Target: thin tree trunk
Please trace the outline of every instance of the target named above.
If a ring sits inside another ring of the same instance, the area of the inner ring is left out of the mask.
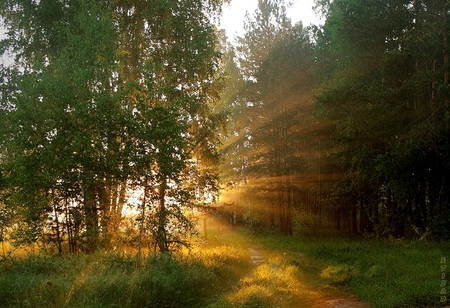
[[[74,253],[76,250],[76,246],[75,239],[73,233],[73,226],[69,210],[67,197],[64,202],[65,209],[65,213],[66,227],[68,239],[69,248],[69,252]]]
[[[98,242],[98,217],[96,205],[95,194],[95,190],[92,184],[87,186],[84,191],[84,208],[86,229],[87,251],[93,251],[97,248]]]
[[[147,195],[147,183],[145,183],[144,193],[142,205],[141,214],[141,219],[139,227],[139,231],[138,248],[137,256],[139,257],[141,256],[142,248],[143,245],[142,245],[144,233],[144,228],[145,214]]]
[[[352,207],[351,215],[352,215],[351,219],[352,223],[352,232],[353,234],[357,234],[358,233],[357,222],[357,206],[355,203]]]
[[[444,56],[443,54],[444,66],[444,79],[445,83],[449,84],[450,82],[450,55],[448,39],[448,31],[447,33],[448,28],[447,24],[448,20],[447,14],[447,5],[448,1],[444,1],[443,8],[444,23],[443,40],[443,48]],[[450,124],[448,119],[450,118],[450,98],[447,96],[445,100],[445,128],[448,132]]]
[[[340,213],[341,211],[339,206],[335,211],[335,228],[336,230],[340,230],[341,228],[341,213]]]
[[[164,179],[160,187],[159,206],[159,210],[157,238],[157,245],[161,252],[166,252],[169,250],[168,245],[166,230],[166,216],[167,216],[165,204],[165,196],[167,187],[167,183],[166,179]]]
[[[269,211],[269,223],[271,228],[274,228],[275,226],[275,219],[276,205],[276,201],[274,200],[273,199],[272,206]]]

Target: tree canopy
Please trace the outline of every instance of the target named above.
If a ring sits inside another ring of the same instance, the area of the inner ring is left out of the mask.
[[[91,250],[110,241],[122,215],[125,196],[130,189],[143,191],[139,209],[147,214],[155,227],[147,228],[159,250],[165,251],[176,245],[184,243],[180,235],[191,230],[192,226],[180,213],[193,204],[202,190],[215,190],[216,178],[212,175],[217,154],[214,149],[216,141],[214,131],[220,117],[213,110],[222,88],[219,67],[220,54],[212,17],[220,7],[222,1],[108,1],[104,2],[70,0],[66,1],[0,1],[1,14],[9,35],[2,42],[2,52],[9,52],[15,56],[14,64],[3,68],[2,91],[2,172],[8,184],[9,192],[6,202],[15,214],[14,233],[17,240],[29,242],[51,238],[60,250],[63,239],[68,238],[71,250],[83,249]],[[152,199],[145,195],[149,192],[153,194]]]

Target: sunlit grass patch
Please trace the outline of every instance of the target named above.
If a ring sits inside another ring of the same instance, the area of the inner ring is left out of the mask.
[[[300,272],[297,266],[287,264],[279,255],[268,259],[264,264],[257,266],[251,274],[241,279],[236,291],[228,297],[231,307],[292,307],[300,302],[307,304],[314,300],[317,294],[309,289],[299,280]]]
[[[27,246],[21,246],[17,247],[12,244],[11,242],[5,241],[0,243],[0,258],[4,258],[10,256],[22,258],[24,258],[31,255],[39,254],[40,250],[38,245],[34,244],[31,244]]]
[[[273,307],[275,303],[274,302],[274,290],[265,286],[260,285],[256,284],[251,284],[242,288],[241,288],[234,294],[230,297],[230,301],[233,307]]]
[[[201,249],[202,250],[195,251],[193,255],[197,257],[204,263],[206,267],[211,268],[218,268],[225,265],[229,265],[238,261],[242,256],[242,252],[236,248],[232,246],[225,245],[223,246],[219,246]]]
[[[348,282],[352,277],[351,269],[347,266],[334,266],[330,265],[325,268],[321,271],[321,277],[329,279],[332,283],[335,283],[340,284]]]

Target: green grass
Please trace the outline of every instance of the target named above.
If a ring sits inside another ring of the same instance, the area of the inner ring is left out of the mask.
[[[450,272],[450,244],[399,240],[386,241],[364,238],[347,239],[316,234],[312,237],[287,237],[274,235],[256,236],[230,228],[216,221],[208,221],[208,240],[188,252],[171,255],[154,253],[142,260],[126,253],[99,252],[91,255],[66,254],[57,256],[35,255],[11,257],[0,257],[0,307],[75,307],[198,307],[221,308],[260,307],[316,307],[328,300],[355,295],[375,308],[430,307],[440,307],[441,262],[443,257],[447,257],[445,273]],[[264,256],[265,262],[257,266],[250,263],[249,247],[255,247]]]
[[[220,290],[222,281],[235,279],[228,269],[241,261],[237,253],[231,249],[223,249],[215,252],[205,249],[202,254],[198,253],[187,256],[173,256],[165,254],[151,255],[145,261],[124,254],[100,253],[92,255],[34,256],[22,259],[4,258],[0,264],[0,307],[148,307],[205,307]]]
[[[398,240],[379,240],[363,238],[355,239],[333,238],[328,237],[323,239],[317,237],[307,239],[303,238],[274,236],[264,236],[257,239],[259,243],[269,249],[287,252],[291,257],[298,262],[304,254],[310,262],[314,264],[312,271],[323,280],[319,284],[323,283],[354,294],[374,308],[429,307],[441,307],[440,299],[441,269],[441,258],[446,256],[449,267],[446,271],[447,277],[450,272],[450,245],[446,243],[439,243]]]

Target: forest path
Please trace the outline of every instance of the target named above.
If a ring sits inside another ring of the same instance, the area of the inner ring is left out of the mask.
[[[303,253],[272,251],[253,242],[252,235],[248,234],[243,230],[235,228],[212,217],[208,216],[201,226],[208,246],[226,247],[236,247],[240,249],[240,257],[244,259],[243,266],[239,272],[239,282],[235,285],[231,285],[229,292],[223,295],[222,301],[227,303],[223,307],[269,307],[292,308],[371,308],[368,304],[362,302],[353,296],[325,282],[320,277],[320,269]]]

